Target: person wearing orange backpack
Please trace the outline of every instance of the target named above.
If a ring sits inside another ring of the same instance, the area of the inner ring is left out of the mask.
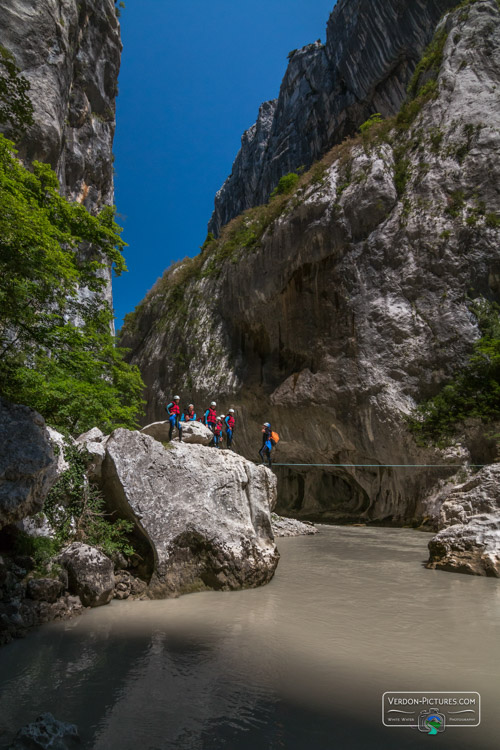
[[[266,462],[263,456],[267,457],[269,468],[272,468],[271,452],[279,440],[279,435],[275,432],[272,431],[270,423],[266,422],[263,426],[262,432],[263,436],[263,443],[259,453],[262,463]]]

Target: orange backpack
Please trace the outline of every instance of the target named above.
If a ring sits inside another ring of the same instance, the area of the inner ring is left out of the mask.
[[[276,444],[279,442],[280,438],[277,432],[272,431],[271,434],[271,440]]]

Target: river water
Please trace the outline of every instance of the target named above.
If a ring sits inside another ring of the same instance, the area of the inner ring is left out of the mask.
[[[196,594],[161,602],[114,602],[66,623],[53,623],[0,650],[0,747],[10,740],[16,730],[44,711],[52,711],[58,718],[78,724],[85,749],[104,750],[334,750],[424,748],[435,742],[442,748],[488,750],[500,747],[500,587],[498,581],[423,569],[428,535],[412,530],[321,526],[318,536],[278,540],[282,557],[274,580],[266,587],[245,592]],[[450,728],[435,739],[410,728],[384,728],[381,719],[381,695],[388,690],[478,691],[482,698],[482,722],[479,728]]]

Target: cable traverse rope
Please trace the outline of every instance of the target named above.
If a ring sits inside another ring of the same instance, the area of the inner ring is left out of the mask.
[[[298,464],[273,463],[273,467],[324,467],[347,468],[458,468],[483,468],[488,465],[480,464],[428,464],[424,465],[416,464],[383,465],[379,464]]]

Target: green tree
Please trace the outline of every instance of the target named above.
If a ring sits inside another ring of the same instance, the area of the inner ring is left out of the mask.
[[[123,350],[115,348],[111,331],[112,311],[102,297],[108,267],[112,264],[117,275],[127,269],[121,251],[124,246],[118,225],[114,222],[114,209],[106,206],[96,218],[80,204],[69,202],[60,195],[57,177],[48,165],[35,162],[31,173],[16,160],[12,143],[0,135],[0,391],[7,398],[36,408],[54,426],[76,434],[96,425],[107,431],[117,426],[134,427],[142,404],[143,385],[138,369],[123,362]]]
[[[7,126],[14,137],[18,137],[27,127],[33,124],[33,106],[28,95],[30,86],[28,81],[21,75],[13,56],[7,49],[0,45],[0,126]]]

